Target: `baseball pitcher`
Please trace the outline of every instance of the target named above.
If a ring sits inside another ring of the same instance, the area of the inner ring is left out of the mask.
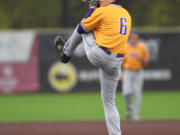
[[[88,58],[91,63],[95,66],[99,68],[99,72],[101,89],[102,103],[103,101],[106,123],[109,135],[121,135],[120,124],[120,119],[118,111],[116,107],[115,100],[115,95],[118,82],[120,74],[120,68],[126,51],[127,43],[131,27],[131,17],[128,12],[119,4],[117,0],[90,0],[89,5],[90,9],[89,10],[82,20],[78,25],[71,36],[65,44],[61,36],[57,36],[55,40],[55,46],[62,62],[67,63],[71,58],[73,52],[79,43],[83,40],[84,47]]]
[[[143,68],[148,64],[149,60],[149,55],[146,48],[144,44],[138,41],[139,37],[139,33],[138,35],[137,31],[132,31],[130,35],[129,42],[127,49],[127,54],[126,52],[125,58],[123,62],[123,67],[122,84],[123,96],[124,94],[126,105],[126,118],[128,121],[131,117],[131,112],[133,109],[133,116],[134,120],[139,120],[139,116],[141,101],[141,96],[143,84]],[[132,107],[130,99],[132,94],[134,97],[134,104]]]

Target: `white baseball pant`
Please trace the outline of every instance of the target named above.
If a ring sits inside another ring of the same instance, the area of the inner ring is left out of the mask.
[[[134,116],[135,115],[139,115],[141,103],[142,87],[143,87],[144,77],[143,70],[133,71],[126,69],[124,69],[122,75],[123,73],[122,84],[122,88],[124,97],[125,96],[129,95],[133,95],[134,97],[134,104],[132,109],[133,109]]]
[[[77,32],[77,27],[71,36],[66,43],[64,49],[64,53],[69,56],[71,56],[74,50],[79,44],[83,39],[83,41],[84,47],[88,58],[91,63],[95,66],[99,68],[100,80],[101,90],[101,94],[104,107],[105,117],[107,127],[109,134],[110,135],[121,135],[120,122],[120,118],[119,113],[117,109],[115,101],[115,97],[116,89],[118,84],[120,73],[120,69],[123,59],[124,58],[117,58],[117,54],[111,54],[109,55],[104,52],[95,42],[95,38],[93,32],[81,35]]]

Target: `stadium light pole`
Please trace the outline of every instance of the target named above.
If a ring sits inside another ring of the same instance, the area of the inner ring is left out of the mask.
[[[70,27],[71,25],[72,20],[71,19],[71,11],[70,4],[70,0],[62,0],[62,11],[61,22],[61,26],[64,27]]]

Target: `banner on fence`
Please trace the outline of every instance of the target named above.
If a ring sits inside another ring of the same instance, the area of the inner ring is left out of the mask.
[[[53,41],[56,34],[39,34],[40,66],[40,73],[41,91],[58,91],[62,92],[71,91],[92,91],[100,89],[99,82],[99,76],[98,69],[93,66],[88,60],[85,53],[84,48],[82,42],[75,51],[72,59],[70,64],[65,65],[61,64],[53,46]],[[180,89],[180,82],[179,84],[180,76],[179,72],[180,66],[180,57],[179,53],[180,47],[179,45],[180,41],[180,33],[140,33],[141,41],[146,45],[148,50],[150,54],[150,58],[151,58],[149,66],[145,70],[145,89],[154,90],[176,89]],[[61,34],[66,38],[70,35],[67,34]],[[118,89],[121,89],[121,85],[120,83]]]
[[[38,76],[39,75],[38,70],[38,46],[37,37],[34,32],[0,32],[0,93],[8,93],[31,92],[35,92],[39,89],[39,85]]]

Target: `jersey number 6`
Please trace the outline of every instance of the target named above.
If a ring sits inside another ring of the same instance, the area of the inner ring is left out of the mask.
[[[122,35],[126,35],[127,33],[127,25],[123,24],[126,23],[127,23],[127,19],[125,18],[120,18],[120,34]]]

